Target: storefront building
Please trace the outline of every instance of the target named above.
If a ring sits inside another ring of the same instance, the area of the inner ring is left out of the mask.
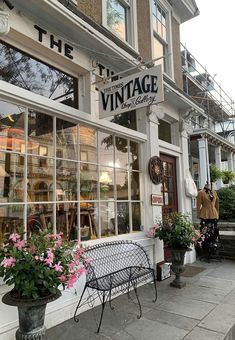
[[[132,0],[112,1],[107,0],[93,1],[70,1],[44,0],[40,1],[12,0],[11,5],[2,3],[2,8],[9,16],[10,31],[0,38],[0,241],[4,235],[23,228],[28,238],[37,228],[51,228],[56,232],[62,232],[66,237],[76,238],[88,244],[118,239],[134,239],[147,248],[154,265],[164,259],[162,243],[146,238],[145,232],[162,214],[177,210],[191,213],[191,199],[185,195],[185,171],[189,169],[188,154],[188,136],[190,129],[183,121],[189,110],[202,110],[183,94],[179,36],[179,24],[198,14],[195,1],[184,1],[172,7],[168,1],[136,1]],[[123,113],[101,117],[99,107],[99,93],[105,79],[109,82],[111,75],[130,76],[158,64],[162,66],[163,76],[158,77],[158,86],[162,88],[164,97],[160,103],[139,108],[133,107]],[[65,292],[63,297],[49,306],[47,312],[47,328],[72,317],[77,299],[73,292]],[[0,311],[3,316],[0,328],[0,339],[11,339],[17,326],[17,311],[0,303]],[[153,156],[159,157],[163,163],[163,181],[157,185],[152,183],[148,171],[148,161]],[[6,291],[7,287],[0,285],[0,295]],[[116,17],[119,21],[112,20]]]

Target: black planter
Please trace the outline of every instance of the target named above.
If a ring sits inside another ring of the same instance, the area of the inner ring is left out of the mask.
[[[17,306],[18,310],[19,322],[19,328],[16,332],[16,340],[43,340],[45,336],[45,330],[46,330],[44,325],[45,313],[47,303],[51,302],[55,300],[61,296],[61,293],[59,292],[56,294],[34,300],[35,299],[22,299],[18,298],[14,295],[14,291],[11,291],[3,296],[2,301],[8,305]]]
[[[184,272],[185,268],[184,263],[185,253],[190,249],[171,249],[171,254],[172,266],[171,268],[175,275],[175,277],[174,281],[171,282],[170,285],[177,288],[181,288],[185,286],[186,284],[186,283],[181,281],[181,274]]]

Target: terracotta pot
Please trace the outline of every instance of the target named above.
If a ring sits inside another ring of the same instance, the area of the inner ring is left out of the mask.
[[[23,299],[17,297],[14,291],[11,291],[4,295],[2,299],[3,303],[8,305],[17,306],[18,310],[19,323],[19,327],[17,331],[15,336],[17,340],[43,340],[45,336],[45,325],[44,327],[45,312],[47,303],[51,302],[55,300],[61,296],[61,294],[59,291],[57,294],[44,297],[36,299]]]

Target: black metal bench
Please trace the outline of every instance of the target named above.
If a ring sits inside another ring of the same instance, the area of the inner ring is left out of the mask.
[[[87,248],[85,252],[85,255],[91,258],[91,263],[87,267],[86,283],[84,289],[80,298],[74,314],[74,320],[78,322],[77,310],[81,306],[81,302],[86,289],[89,288],[96,290],[100,299],[102,306],[101,314],[97,332],[98,334],[99,332],[106,302],[109,301],[110,307],[112,309],[111,301],[113,296],[118,293],[127,291],[129,299],[129,293],[131,288],[133,288],[139,305],[139,314],[137,318],[142,317],[142,311],[137,289],[137,285],[141,282],[153,281],[155,292],[154,303],[157,299],[157,293],[155,272],[153,268],[151,268],[150,261],[147,252],[140,244],[130,241],[115,241],[100,244]]]

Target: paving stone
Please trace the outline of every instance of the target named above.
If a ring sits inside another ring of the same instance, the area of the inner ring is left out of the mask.
[[[220,289],[228,293],[235,288],[235,281],[223,279],[224,278],[216,278],[212,276],[211,275],[213,275],[214,274],[210,272],[210,275],[211,276],[202,276],[196,281],[193,283],[198,286],[205,287]],[[234,268],[233,271],[235,268],[235,266]],[[231,268],[230,269],[231,271]]]
[[[184,296],[175,296],[169,300],[164,302],[157,307],[158,309],[188,317],[189,317],[201,320],[204,317],[213,309],[214,309],[216,305],[211,303],[196,300],[183,297]]]
[[[162,311],[163,310],[151,310],[151,311],[145,314],[144,317],[149,320],[161,322],[161,323],[166,324],[179,328],[184,329],[190,331],[200,322],[198,319],[189,318],[187,317],[171,313]]]
[[[235,305],[225,304],[220,304],[209,314],[199,323],[199,326],[205,328],[219,332],[226,334],[233,326],[235,323]]]
[[[204,340],[223,340],[224,338],[224,334],[219,333],[205,329],[199,327],[195,327],[184,339],[185,340],[199,340],[197,339]]]
[[[217,289],[210,287],[206,287],[202,286],[198,289],[195,289],[195,285],[188,285],[183,289],[177,291],[176,295],[180,295],[186,297],[196,299],[196,300],[209,302],[217,304],[222,301],[227,294],[227,292],[221,289]]]
[[[234,289],[228,294],[227,294],[221,302],[225,304],[231,304],[235,305],[235,289]]]
[[[119,333],[115,335],[114,339],[121,340],[125,339],[130,340],[130,339],[139,340],[180,340],[184,338],[188,331],[165,324],[155,321],[149,320],[144,317],[139,320],[128,325],[123,332],[119,332]],[[126,333],[126,337],[122,338]]]

